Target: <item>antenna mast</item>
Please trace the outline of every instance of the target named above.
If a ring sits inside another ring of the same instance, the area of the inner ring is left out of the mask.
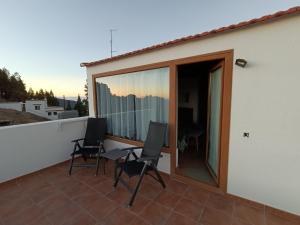
[[[113,50],[113,32],[118,30],[114,29],[110,29],[110,54],[112,58],[113,56],[113,52],[117,52]]]

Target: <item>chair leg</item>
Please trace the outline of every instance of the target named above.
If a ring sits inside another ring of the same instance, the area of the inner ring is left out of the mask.
[[[123,166],[121,166],[119,173],[115,178],[115,182],[113,186],[116,188],[118,184],[120,178],[123,172]],[[117,168],[118,167],[114,168],[117,169]]]
[[[95,176],[99,175],[98,174],[100,162],[100,153],[98,153],[97,156],[96,168],[96,172]]]
[[[72,154],[72,156],[69,170],[69,175],[71,176],[73,164],[74,162],[74,154]]]
[[[146,171],[146,169],[148,165],[145,163],[145,164],[142,171],[140,175],[140,179],[139,179],[136,187],[133,193],[129,203],[128,206],[131,207],[135,199],[135,197],[138,191],[143,178]]]
[[[106,174],[106,163],[107,159],[105,158],[103,158],[103,174]],[[102,149],[101,153],[106,153],[106,151],[103,145],[102,144]]]
[[[105,176],[106,172],[106,159],[104,157],[103,162],[104,160],[103,165],[103,173]]]
[[[153,169],[159,181],[163,187],[164,188],[166,188],[166,186],[163,180],[156,167],[154,166],[153,165]]]

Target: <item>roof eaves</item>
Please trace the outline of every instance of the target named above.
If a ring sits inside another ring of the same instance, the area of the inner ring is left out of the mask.
[[[283,16],[292,15],[300,12],[300,6],[297,6],[284,11],[280,11],[273,14],[263,16],[259,18],[253,19],[235,24],[215,29],[194,35],[192,35],[181,38],[176,39],[166,42],[151,46],[137,50],[126,53],[109,58],[104,59],[91,62],[85,62],[80,64],[81,67],[88,67],[97,65],[113,61],[132,56],[164,48],[173,46],[177,44],[181,44],[187,41],[197,40],[201,38],[206,38],[218,34],[235,30],[262,23],[266,22],[283,17]]]

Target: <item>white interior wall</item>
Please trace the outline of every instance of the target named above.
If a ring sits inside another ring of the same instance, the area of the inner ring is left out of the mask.
[[[132,67],[164,61],[209,53],[230,49],[234,49],[234,58],[243,58],[248,60],[247,68],[233,67],[233,78],[229,160],[228,183],[228,192],[232,194],[262,203],[293,213],[300,215],[300,181],[299,177],[300,165],[300,152],[299,135],[300,119],[299,115],[300,107],[299,99],[300,94],[299,57],[300,47],[299,43],[300,31],[300,16],[289,16],[277,21],[215,36],[205,39],[126,58],[87,68],[89,87],[90,113],[94,112],[92,101],[93,101],[91,77],[92,74]],[[243,138],[243,132],[250,132],[250,138]]]

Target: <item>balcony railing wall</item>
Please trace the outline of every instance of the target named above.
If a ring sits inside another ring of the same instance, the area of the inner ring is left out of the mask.
[[[83,117],[79,118],[76,118],[52,121],[18,125],[4,127],[0,127],[0,183],[41,169],[69,159],[73,146],[70,140],[83,137],[85,130],[87,117]]]
[[[69,159],[73,148],[71,140],[84,137],[86,126],[87,117],[83,117],[79,118],[75,118],[35,123],[10,126],[4,127],[0,127],[0,183],[34,172]],[[162,172],[170,173],[170,154],[163,153],[164,157],[160,161],[158,167]],[[129,147],[129,145],[111,140],[105,140],[105,149],[110,150],[116,148],[120,148]]]

